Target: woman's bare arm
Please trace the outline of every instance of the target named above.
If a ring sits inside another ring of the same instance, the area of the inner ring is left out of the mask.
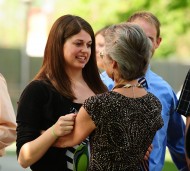
[[[26,168],[34,163],[40,159],[52,145],[56,140],[58,137],[59,136],[63,136],[69,133],[73,130],[74,120],[76,116],[76,114],[68,114],[70,115],[62,116],[61,116],[55,124],[51,127],[45,131],[37,138],[35,140],[25,143],[21,148],[19,153],[18,160],[19,164],[23,167]],[[56,132],[55,130],[56,128]]]
[[[59,138],[55,145],[59,147],[72,147],[76,145],[81,143],[85,138],[89,136],[89,135],[96,127],[93,121],[90,116],[87,112],[82,106],[79,111],[75,120],[74,128],[72,132],[71,133]]]

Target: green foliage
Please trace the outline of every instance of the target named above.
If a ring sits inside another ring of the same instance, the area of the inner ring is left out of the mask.
[[[88,21],[92,26],[95,32],[106,25],[126,21],[129,16],[134,12],[143,10],[147,10],[155,14],[159,19],[162,25],[161,30],[161,35],[163,39],[160,47],[156,53],[155,57],[167,58],[172,54],[180,56],[184,55],[189,56],[190,50],[187,51],[187,53],[182,52],[179,47],[183,47],[185,49],[189,49],[190,44],[186,37],[190,32],[189,30],[190,26],[190,0],[158,0],[154,1],[146,0],[115,0],[111,1],[107,0],[101,1],[103,0],[68,0],[70,1],[54,0],[54,11],[49,19],[49,27],[60,16],[68,13],[78,15],[82,17]],[[26,13],[27,7],[22,1],[17,1],[11,0],[9,1],[4,1],[0,4],[1,16],[0,18],[1,28],[0,36],[4,38],[0,40],[0,45],[4,47],[9,46],[13,47],[17,47],[21,46],[24,42],[24,37]],[[32,2],[32,8],[38,7],[39,8],[44,6],[45,4],[43,0],[36,0]]]
[[[184,0],[180,1],[178,0],[174,0],[171,2],[170,0],[170,4],[168,6],[168,10],[175,10],[181,8],[182,9],[187,7],[189,2],[188,1],[190,0]]]
[[[159,19],[161,23],[162,27],[161,28],[161,35],[163,39],[163,40],[160,47],[155,55],[157,57],[166,58],[170,56],[171,56],[171,54],[181,55],[176,51],[178,44],[179,37],[186,34],[189,32],[190,22],[190,15],[189,17],[190,9],[190,5],[189,0],[185,0],[181,1],[177,0],[167,0],[169,1],[161,0],[154,1],[146,0],[130,0],[126,2],[126,6],[130,7],[130,9],[126,8],[125,12],[121,11],[117,11],[118,20],[121,21],[126,20],[126,18],[136,11],[140,11],[145,10],[149,11],[156,15]],[[183,46],[187,46],[189,45],[185,45]]]

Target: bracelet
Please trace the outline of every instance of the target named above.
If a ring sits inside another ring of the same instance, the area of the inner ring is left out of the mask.
[[[51,129],[51,131],[52,135],[56,138],[58,138],[58,137],[55,132],[54,129],[54,124]]]

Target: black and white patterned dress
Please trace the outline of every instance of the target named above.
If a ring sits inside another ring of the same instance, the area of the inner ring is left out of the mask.
[[[130,98],[113,91],[91,97],[86,100],[83,106],[87,111],[90,115],[96,126],[95,130],[90,136],[90,147],[91,155],[90,162],[89,171],[136,171],[140,170],[140,163],[143,159],[146,152],[151,143],[156,132],[159,129],[163,126],[163,121],[161,115],[161,103],[153,94],[149,93],[143,97],[137,98]]]

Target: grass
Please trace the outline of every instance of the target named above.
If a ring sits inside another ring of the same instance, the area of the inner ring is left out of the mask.
[[[172,160],[169,152],[168,149],[166,151],[165,162],[164,166],[162,170],[163,171],[178,171],[178,170]]]
[[[163,167],[162,171],[178,171],[178,170],[175,165],[174,165],[172,161],[165,161],[164,168]]]

